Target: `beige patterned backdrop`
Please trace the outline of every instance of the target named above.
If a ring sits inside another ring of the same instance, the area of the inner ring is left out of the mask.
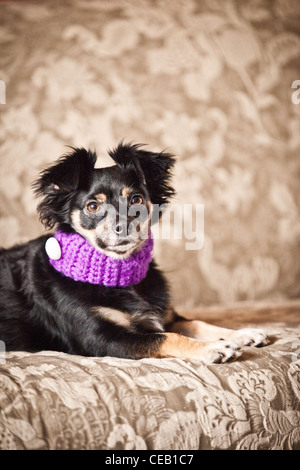
[[[151,150],[167,148],[178,156],[175,180],[177,203],[203,203],[205,208],[205,242],[202,250],[185,251],[185,240],[157,241],[155,251],[160,264],[168,272],[177,306],[189,308],[202,304],[225,303],[243,300],[292,298],[300,295],[300,222],[299,218],[300,146],[300,95],[292,86],[293,81],[300,79],[300,16],[298,0],[206,0],[82,0],[52,1],[0,2],[0,78],[6,84],[6,104],[0,104],[0,245],[7,246],[43,234],[43,229],[38,221],[30,185],[42,168],[66,151],[65,145],[93,147],[99,152],[99,165],[107,165],[106,149],[114,146],[122,139],[149,144]]]

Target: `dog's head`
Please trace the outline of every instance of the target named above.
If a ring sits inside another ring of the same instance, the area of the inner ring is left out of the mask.
[[[36,195],[43,197],[37,208],[42,222],[48,228],[52,228],[56,225],[71,228],[88,240],[96,249],[114,257],[123,258],[128,256],[142,245],[148,236],[150,224],[158,220],[165,206],[174,194],[174,190],[170,185],[171,171],[175,161],[173,156],[165,152],[157,153],[142,150],[140,145],[121,144],[116,148],[108,153],[117,165],[105,168],[94,168],[97,157],[95,153],[83,148],[74,148],[71,153],[62,157],[52,166],[41,173],[39,178],[33,185]]]

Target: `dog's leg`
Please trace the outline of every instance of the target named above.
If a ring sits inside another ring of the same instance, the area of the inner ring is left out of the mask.
[[[152,358],[174,358],[193,359],[210,364],[227,362],[240,356],[240,347],[232,341],[220,341],[210,342],[200,341],[175,333],[146,333],[142,334],[123,331],[122,335],[118,334],[117,341],[111,341],[112,337],[108,340],[104,346],[102,342],[100,355],[97,351],[93,355],[120,357],[133,359]]]
[[[209,364],[216,363],[222,363],[227,362],[240,356],[240,347],[232,341],[218,341],[210,342],[200,341],[186,337],[176,333],[163,333],[164,338],[157,352],[153,357],[162,358],[172,357],[190,359],[199,359],[204,362]]]
[[[249,328],[245,328],[237,330],[229,329],[212,325],[202,321],[194,320],[188,320],[181,318],[168,325],[168,331],[178,333],[193,338],[203,340],[214,341],[223,340],[232,341],[240,346],[263,346],[269,343],[268,338],[265,332],[259,329]]]

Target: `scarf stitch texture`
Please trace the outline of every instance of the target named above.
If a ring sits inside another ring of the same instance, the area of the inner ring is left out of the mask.
[[[61,250],[61,256],[59,260],[54,260],[49,257],[50,264],[58,271],[62,274],[73,279],[73,280],[111,287],[125,287],[135,285],[142,281],[145,277],[152,259],[151,252],[153,248],[153,239],[151,234],[145,242],[140,250],[134,253],[127,258],[121,260],[110,257],[98,251],[85,239],[77,233],[66,233],[58,230],[53,236],[59,243]]]

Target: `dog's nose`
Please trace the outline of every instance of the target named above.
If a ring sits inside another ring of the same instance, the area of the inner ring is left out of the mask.
[[[115,227],[115,233],[120,236],[125,236],[126,234],[126,224],[124,223],[118,223]]]

